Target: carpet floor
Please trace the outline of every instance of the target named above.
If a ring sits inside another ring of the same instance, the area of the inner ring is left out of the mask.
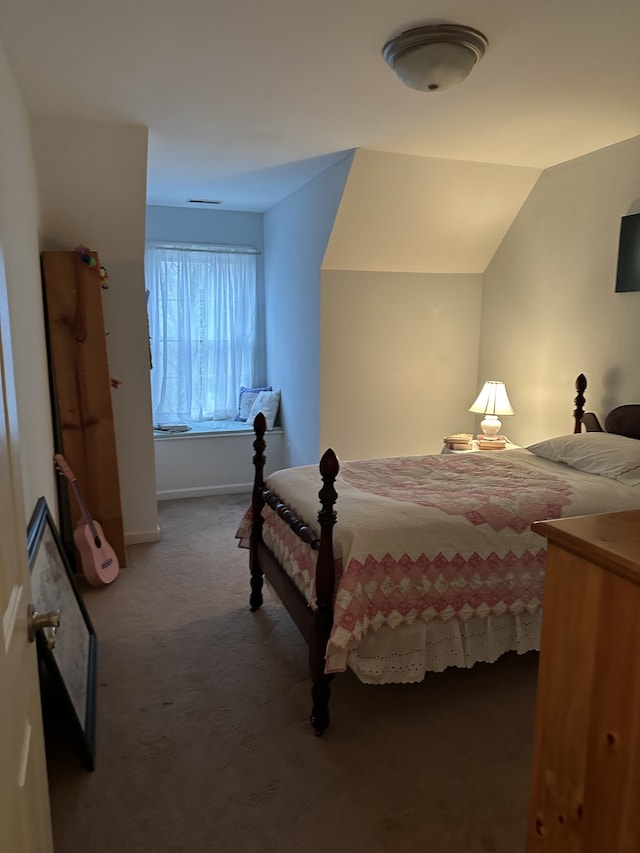
[[[98,638],[96,770],[86,772],[72,730],[55,714],[45,715],[50,793],[56,853],[361,853],[524,853],[536,690],[537,654],[503,656],[496,664],[429,675],[418,685],[363,686],[349,671],[332,681],[332,725],[322,738],[315,738],[308,721],[310,701],[305,644],[284,609],[267,590],[263,608],[253,615],[249,610],[248,551],[237,548],[233,535],[250,498],[233,494],[160,503],[161,542],[128,547],[129,565],[111,585],[99,588],[80,586]]]

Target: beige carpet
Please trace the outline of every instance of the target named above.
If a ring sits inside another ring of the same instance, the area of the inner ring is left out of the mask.
[[[419,685],[365,687],[348,672],[333,679],[332,725],[323,738],[315,738],[308,722],[310,704],[305,643],[283,609],[268,592],[262,611],[249,613],[248,553],[236,547],[233,535],[249,497],[227,496],[160,503],[161,543],[130,547],[129,566],[110,587],[82,590],[98,636],[98,710],[96,771],[85,772],[71,734],[53,720],[47,726],[50,786],[56,853],[337,853],[414,853],[522,853],[525,846],[537,655],[507,655],[495,664],[430,675]]]

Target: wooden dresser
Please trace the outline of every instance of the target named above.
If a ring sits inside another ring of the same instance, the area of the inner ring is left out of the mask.
[[[527,853],[637,853],[640,849],[640,510],[534,523],[533,530],[549,539],[545,587],[530,806],[527,833]]]

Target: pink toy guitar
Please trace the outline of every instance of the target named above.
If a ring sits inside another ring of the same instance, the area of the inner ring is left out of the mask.
[[[82,512],[82,516],[75,526],[73,533],[74,541],[80,555],[83,573],[88,583],[92,586],[97,586],[110,583],[116,578],[119,572],[119,562],[116,554],[105,538],[104,533],[99,523],[92,518],[74,475],[62,454],[54,454],[54,461],[59,472],[67,478],[73,487],[75,495]]]

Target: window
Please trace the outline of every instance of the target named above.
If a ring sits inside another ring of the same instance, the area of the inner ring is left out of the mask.
[[[214,246],[152,243],[147,245],[145,264],[152,366],[151,382],[154,423],[183,419],[188,421],[233,418],[237,410],[238,392],[241,385],[252,386],[256,341],[256,250]]]

